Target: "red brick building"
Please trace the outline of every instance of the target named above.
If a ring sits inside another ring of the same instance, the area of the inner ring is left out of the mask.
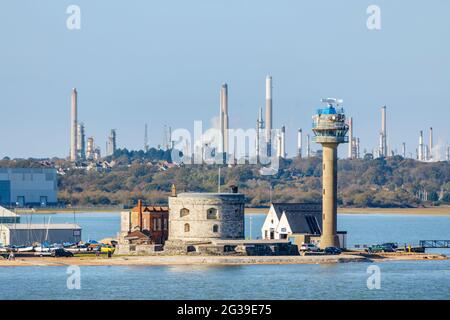
[[[139,200],[138,205],[132,209],[131,208],[129,223],[129,234],[124,238],[131,243],[148,244],[164,244],[168,237],[168,230],[169,208],[165,206],[147,206],[143,205],[141,200]]]

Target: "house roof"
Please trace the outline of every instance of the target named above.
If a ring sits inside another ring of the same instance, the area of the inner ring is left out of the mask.
[[[319,220],[315,214],[306,213],[289,211],[284,213],[288,221],[290,229],[291,229],[292,233],[297,234],[321,234],[321,226]]]
[[[0,217],[15,217],[18,215],[13,212],[5,208],[0,206]]]
[[[5,224],[3,225],[9,229],[24,230],[48,230],[46,229],[53,230],[70,230],[77,229],[75,230],[81,229],[80,225],[67,223],[67,224],[61,223],[63,224],[33,224],[24,223],[20,224]]]
[[[322,222],[321,218],[322,210],[322,205],[319,203],[273,203],[272,205],[277,215],[278,219],[280,219],[284,213],[291,229],[292,233],[309,234],[321,234]]]
[[[124,238],[128,240],[145,239],[150,239],[150,237],[142,232],[138,230],[130,232]]]
[[[142,209],[143,212],[168,212],[169,210],[170,209],[166,206],[143,206]],[[139,210],[138,206],[137,206],[132,209],[133,212],[138,212]]]
[[[304,202],[306,203],[273,203],[271,204],[273,207],[275,211],[278,218],[279,220],[284,212],[291,212],[308,213],[312,213],[321,212],[323,206],[319,203],[310,203]]]

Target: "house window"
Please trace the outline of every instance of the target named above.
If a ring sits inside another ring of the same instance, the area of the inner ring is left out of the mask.
[[[190,213],[188,209],[184,208],[183,207],[180,211],[180,217],[184,217],[188,215],[190,214],[188,213]]]
[[[207,210],[207,219],[218,219],[218,213],[217,209],[213,208],[211,208]]]
[[[165,219],[163,220],[164,230],[167,230],[167,226],[168,228],[167,223],[167,219]]]
[[[213,228],[213,232],[215,233],[219,232],[219,226],[218,225],[214,225]]]
[[[190,232],[190,226],[187,222],[184,226],[184,232]]]

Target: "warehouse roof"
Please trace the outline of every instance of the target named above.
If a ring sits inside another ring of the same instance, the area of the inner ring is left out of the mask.
[[[0,206],[0,217],[15,217],[18,215],[13,212],[5,208]]]
[[[4,226],[10,229],[25,230],[31,229],[36,230],[42,229],[57,230],[66,230],[77,229],[81,229],[80,225],[67,223],[65,224],[31,224],[23,223],[21,224],[4,224]]]

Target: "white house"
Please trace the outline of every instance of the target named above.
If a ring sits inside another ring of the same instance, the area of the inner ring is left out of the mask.
[[[314,243],[319,244],[322,231],[322,205],[315,203],[272,203],[261,230],[263,239],[288,239],[293,243],[299,246],[303,243]],[[346,231],[338,232],[338,236],[341,248],[346,248]]]
[[[272,203],[262,228],[262,239],[286,239],[293,234],[299,234],[320,235],[322,227],[322,205],[314,203]]]

